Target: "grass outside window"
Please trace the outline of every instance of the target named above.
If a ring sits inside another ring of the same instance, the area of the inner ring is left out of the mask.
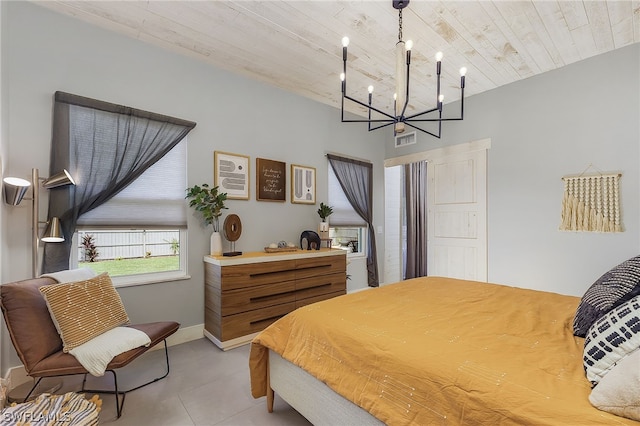
[[[106,260],[94,262],[79,262],[78,267],[85,267],[93,270],[97,274],[108,272],[110,276],[119,276],[161,272],[174,271],[180,270],[179,256],[156,256],[145,258],[137,258]]]

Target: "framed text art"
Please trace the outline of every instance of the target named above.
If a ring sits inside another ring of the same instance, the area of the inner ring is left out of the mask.
[[[259,158],[256,159],[256,182],[257,188],[256,199],[259,201],[275,201],[282,202],[286,201],[285,183],[286,181],[286,163],[278,161]]]
[[[249,200],[250,176],[250,166],[249,164],[250,158],[247,156],[217,151],[214,151],[214,185],[219,187],[219,192],[227,192],[227,199],[236,199]]]
[[[291,203],[310,204],[316,204],[316,168],[292,164],[291,167]]]

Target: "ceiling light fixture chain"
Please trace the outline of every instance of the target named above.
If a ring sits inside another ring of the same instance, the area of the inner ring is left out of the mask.
[[[401,42],[402,42],[402,36],[403,38],[402,31],[402,8],[399,9],[399,24],[398,41]]]
[[[461,67],[460,72],[460,89],[461,93],[459,118],[443,118],[443,104],[444,96],[441,92],[441,62],[443,55],[441,51],[436,54],[436,107],[411,115],[405,115],[409,102],[410,64],[412,44],[411,40],[403,41],[402,10],[409,4],[409,0],[392,0],[393,7],[399,11],[398,41],[396,45],[396,92],[394,96],[394,112],[390,113],[383,111],[373,106],[372,102],[373,86],[368,86],[368,103],[362,102],[348,95],[346,82],[347,66],[347,47],[349,43],[349,37],[343,37],[342,41],[343,49],[343,71],[340,75],[342,96],[341,107],[342,111],[341,118],[342,122],[367,122],[369,131],[380,129],[392,125],[394,126],[394,136],[405,131],[405,126],[421,131],[437,138],[441,138],[442,122],[447,121],[461,121],[464,117],[464,95],[466,67]],[[350,101],[367,109],[368,113],[367,119],[345,119],[345,99]],[[437,131],[430,131],[419,126],[431,122],[437,124]],[[438,114],[433,118],[425,118],[425,116],[432,113]],[[383,118],[372,118],[372,113],[379,114]]]

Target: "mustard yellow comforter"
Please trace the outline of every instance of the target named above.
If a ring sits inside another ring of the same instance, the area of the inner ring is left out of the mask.
[[[580,298],[551,293],[454,279],[431,277],[416,279],[347,295],[300,308],[274,323],[253,340],[250,357],[252,395],[257,398],[266,394],[268,349],[273,350],[319,379],[338,393],[389,425],[456,425],[610,425],[639,423],[598,410],[589,403],[590,384],[585,377],[582,361],[584,339],[572,336],[572,320]]]

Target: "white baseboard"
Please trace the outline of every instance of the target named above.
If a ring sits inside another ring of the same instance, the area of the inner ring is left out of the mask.
[[[204,337],[204,323],[192,326],[179,328],[175,333],[167,338],[167,345],[172,346],[199,339]],[[33,381],[33,378],[28,376],[23,365],[9,368],[5,376],[6,383],[8,384],[9,390],[13,389],[27,382]],[[161,349],[165,346],[164,345],[158,344],[151,349],[151,351]]]
[[[214,343],[217,346],[224,351],[236,348],[243,345],[249,344],[260,332],[256,332],[249,335],[243,336],[222,342],[206,330],[204,330],[204,336]]]

